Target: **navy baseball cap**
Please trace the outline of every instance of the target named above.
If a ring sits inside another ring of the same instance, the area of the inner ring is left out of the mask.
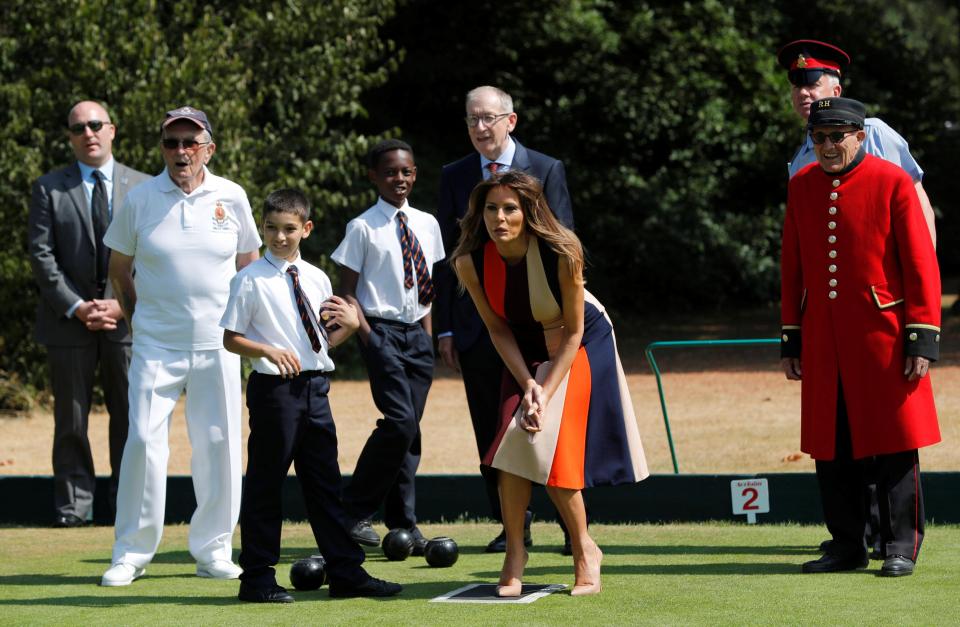
[[[844,126],[851,125],[861,129],[863,128],[866,115],[865,106],[860,101],[841,97],[832,97],[814,101],[810,106],[807,128],[811,129],[817,126]]]
[[[213,136],[212,127],[206,115],[203,111],[188,106],[184,106],[177,109],[166,112],[165,117],[161,125],[161,130],[165,128],[170,124],[178,120],[188,120],[199,126],[209,134],[212,140]]]

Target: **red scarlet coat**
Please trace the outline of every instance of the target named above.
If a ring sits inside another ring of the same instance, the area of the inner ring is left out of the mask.
[[[911,450],[941,441],[929,375],[917,381],[908,381],[903,373],[906,355],[938,356],[938,350],[914,350],[922,344],[939,349],[941,282],[935,253],[912,179],[899,167],[867,154],[855,168],[839,176],[826,173],[815,162],[790,179],[782,246],[782,312],[784,356],[800,356],[802,372],[801,449],[816,459],[834,459],[838,380],[842,380],[850,428],[854,458]],[[790,353],[789,341],[800,344],[799,352]]]

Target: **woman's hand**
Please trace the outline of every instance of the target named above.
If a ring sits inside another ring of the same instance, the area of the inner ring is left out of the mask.
[[[534,379],[529,379],[526,384],[521,406],[522,408],[520,423],[521,428],[529,432],[537,432],[541,431],[541,421],[547,400],[541,385],[537,383]]]

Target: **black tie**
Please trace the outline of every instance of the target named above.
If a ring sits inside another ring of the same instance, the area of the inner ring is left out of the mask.
[[[92,220],[95,238],[96,250],[96,276],[98,293],[97,298],[103,298],[107,280],[109,257],[109,248],[103,244],[103,237],[109,225],[108,198],[103,175],[99,170],[93,170],[93,176],[95,182],[92,197]]]

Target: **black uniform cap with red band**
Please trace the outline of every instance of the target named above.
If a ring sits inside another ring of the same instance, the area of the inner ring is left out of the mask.
[[[797,40],[787,44],[778,52],[777,57],[779,65],[787,70],[789,80],[794,86],[802,87],[816,83],[824,73],[835,75],[839,78],[851,61],[849,55],[838,47],[817,40]]]

